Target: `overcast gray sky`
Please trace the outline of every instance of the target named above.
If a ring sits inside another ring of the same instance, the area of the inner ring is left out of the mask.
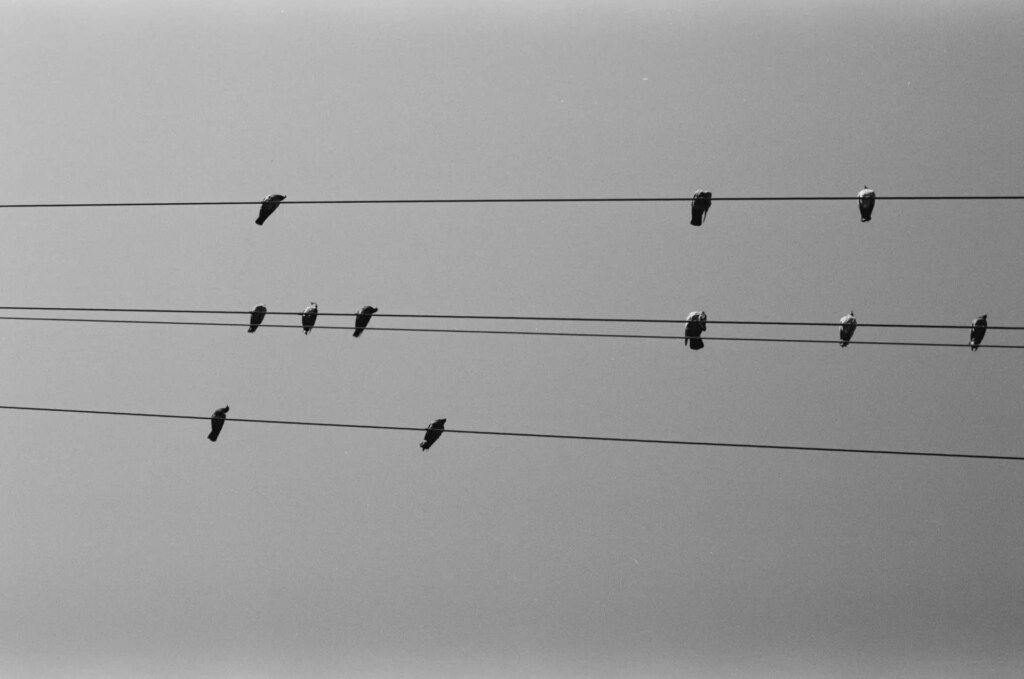
[[[317,429],[229,422],[214,445],[206,422],[0,411],[0,674],[6,677],[1018,677],[1024,675],[1024,463],[445,435],[425,454],[416,432]],[[866,183],[883,195],[1022,194],[1024,10],[1020,2],[448,2],[7,2],[0,28],[0,202],[255,200],[276,191],[293,200],[691,195],[854,195]],[[992,325],[1024,325],[1021,202],[879,202],[872,222],[862,224],[854,203],[714,203],[703,228],[691,227],[686,203],[354,206],[285,204],[260,228],[254,206],[0,210],[0,299],[4,305],[236,309],[352,311],[371,303],[383,312],[677,318],[703,308],[711,319],[835,321],[852,309],[863,323],[965,323],[986,312]],[[230,403],[230,416],[420,426],[444,416],[452,428],[1008,455],[1024,455],[1024,371],[1018,350],[967,350],[967,332],[859,328],[853,346],[710,341],[697,353],[678,342],[437,334],[281,330],[0,321],[0,404],[204,415]],[[836,338],[836,328],[754,329],[710,325],[708,334]],[[856,346],[867,339],[963,342],[963,348]],[[439,323],[439,327],[573,329],[555,324]],[[678,327],[609,326],[588,330],[678,333]],[[1020,335],[990,331],[985,344],[1021,344]],[[380,317],[371,327],[410,324]]]

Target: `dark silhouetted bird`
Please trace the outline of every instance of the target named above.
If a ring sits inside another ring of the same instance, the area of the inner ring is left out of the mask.
[[[248,330],[249,333],[254,333],[265,318],[268,309],[262,305],[257,305],[252,308],[250,319],[250,326]]]
[[[875,203],[875,192],[866,186],[858,194],[858,203],[862,222],[866,222],[871,220],[871,216]]]
[[[226,419],[226,415],[229,410],[229,405],[215,411],[211,418],[211,431],[207,438],[211,441],[216,441],[224,425]]]
[[[845,347],[849,344],[857,326],[857,321],[852,310],[850,314],[841,318],[840,339],[840,343],[841,347]]]
[[[703,311],[693,311],[686,318],[686,325],[684,331],[684,344],[688,344],[692,350],[697,350],[703,348],[704,343],[700,336],[702,332],[706,330],[707,314]]]
[[[355,337],[359,337],[367,326],[372,315],[378,311],[378,308],[370,306],[364,306],[355,318],[355,329],[353,335]]]
[[[420,443],[420,447],[423,451],[427,450],[439,439],[443,432],[446,419],[442,418],[434,421],[426,430],[424,440]]]
[[[270,194],[263,199],[258,218],[254,221],[258,225],[262,225],[266,220],[277,208],[282,201],[286,199],[286,196],[281,194]]]
[[[309,306],[306,307],[301,317],[302,325],[305,334],[309,334],[315,324],[318,312],[318,308],[316,302],[311,302]]]
[[[697,226],[701,226],[711,205],[712,192],[698,191],[694,193],[691,205],[691,225]]]
[[[976,351],[981,343],[986,333],[987,327],[987,314],[975,319],[972,324],[970,339],[970,346],[972,351]]]

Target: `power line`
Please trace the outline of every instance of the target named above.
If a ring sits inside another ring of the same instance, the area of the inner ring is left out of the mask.
[[[644,202],[690,202],[693,196],[672,196],[668,197],[585,197],[563,198],[455,198],[429,199],[344,199],[288,200],[279,204],[304,205],[328,204],[345,205],[420,204],[570,203]],[[0,204],[0,208],[55,208],[212,206],[261,205],[261,200],[243,201],[183,201],[117,202],[43,203],[22,203]],[[712,202],[735,201],[855,201],[859,198],[855,196],[725,196],[712,198]],[[1024,195],[990,195],[884,196],[878,195],[875,200],[922,200],[929,201],[952,200],[1024,200]]]
[[[492,436],[538,438],[602,442],[651,444],[775,450],[850,453],[897,456],[934,457],[1024,461],[1024,457],[983,454],[949,453],[832,447],[735,443],[665,439],[512,432],[445,428],[444,434],[462,434]],[[135,412],[0,405],[0,409],[42,412],[195,420],[209,420],[210,416],[198,416]],[[272,424],[298,426],[423,432],[425,427],[417,427],[264,419],[231,417],[228,422]]]
[[[492,330],[439,328],[416,328],[382,327],[378,325],[365,327],[364,332],[409,332],[525,336],[546,336],[592,338],[660,340],[682,340],[685,336],[617,333],[590,333],[546,331]],[[0,316],[0,320],[121,324],[217,327],[249,327],[250,323],[139,320],[133,319],[102,319]],[[723,341],[825,344],[836,344],[839,340],[788,338],[738,337],[718,337],[702,335],[701,339],[706,342]],[[944,347],[962,348],[969,345],[963,343],[911,342],[889,341],[864,341],[852,340],[850,344],[885,346]],[[355,326],[316,325],[316,330],[354,330]],[[296,324],[264,324],[260,328],[279,328],[297,329],[303,326]],[[984,344],[980,348],[1024,349],[1024,345],[1004,345]]]
[[[472,315],[461,314],[416,314],[374,313],[373,318],[445,319],[450,320],[486,320],[560,322],[590,322],[611,323],[686,324],[686,319],[620,318],[565,316]],[[225,315],[240,314],[248,316],[252,310],[163,309],[35,306],[0,306],[0,310],[78,312],[87,313],[187,314],[204,314]],[[708,325],[798,326],[805,327],[838,327],[839,321],[823,322],[726,320],[706,320]],[[971,325],[871,323],[858,322],[859,328],[869,327],[911,329],[970,329]],[[356,317],[360,312],[320,312],[317,317]],[[266,315],[296,316],[301,315],[301,311],[267,311]],[[1024,326],[1004,326],[988,325],[987,330],[1024,330]]]

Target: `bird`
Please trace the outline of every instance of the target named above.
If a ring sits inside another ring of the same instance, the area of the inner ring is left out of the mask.
[[[211,431],[207,438],[215,443],[224,425],[226,419],[226,415],[229,410],[229,405],[216,410],[211,417]]]
[[[306,307],[301,317],[304,334],[309,334],[315,324],[318,311],[317,304],[314,302],[310,302],[310,305]]]
[[[267,312],[267,308],[263,305],[255,305],[251,311],[250,322],[250,326],[247,333],[254,333],[263,321]]]
[[[691,225],[696,226],[701,226],[711,205],[712,192],[698,191],[693,194],[691,206],[692,216],[691,221]]]
[[[858,194],[858,203],[862,222],[870,221],[875,202],[875,191],[865,186]]]
[[[857,325],[857,321],[852,310],[850,314],[841,318],[840,339],[840,343],[841,347],[845,347],[849,344]]]
[[[277,194],[269,194],[263,199],[258,218],[254,221],[258,225],[262,225],[269,216],[276,210],[280,203],[286,199],[287,195]]]
[[[692,311],[686,318],[686,325],[684,331],[684,344],[688,344],[692,350],[697,350],[703,348],[704,343],[700,336],[706,328],[707,314],[703,311]]]
[[[970,346],[972,351],[976,351],[984,338],[987,328],[987,314],[975,319],[972,324],[970,339]]]
[[[372,315],[378,311],[378,308],[367,305],[363,307],[356,317],[355,322],[355,329],[353,335],[355,337],[359,337],[367,326]]]
[[[434,421],[425,431],[424,439],[420,444],[420,448],[425,451],[429,449],[440,437],[444,430],[444,426],[446,422],[445,417]]]

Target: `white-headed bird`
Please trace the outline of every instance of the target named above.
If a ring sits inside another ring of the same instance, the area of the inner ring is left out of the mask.
[[[852,310],[850,314],[841,318],[840,337],[840,343],[841,347],[845,347],[849,344],[857,326],[857,321]]]
[[[424,439],[420,444],[420,448],[425,451],[429,449],[440,437],[444,430],[444,426],[446,422],[446,418],[442,418],[436,420],[426,429]]]
[[[249,333],[254,333],[265,318],[268,309],[263,305],[255,305],[251,311]]]
[[[286,199],[286,196],[281,194],[271,194],[266,196],[262,202],[258,218],[254,221],[258,225],[262,225],[265,221],[277,208],[282,201]]]
[[[974,320],[971,327],[970,346],[972,351],[976,351],[981,343],[986,333],[987,327],[987,314],[979,317]]]
[[[305,334],[309,334],[315,324],[318,313],[318,308],[316,302],[310,302],[310,305],[306,307],[301,317],[302,326]]]
[[[217,441],[219,435],[224,425],[226,419],[226,415],[229,410],[229,406],[226,406],[215,411],[211,418],[211,431],[207,438],[213,442]]]
[[[711,205],[712,192],[698,191],[693,194],[691,205],[691,225],[696,226],[701,226]]]
[[[871,220],[871,216],[875,203],[875,191],[865,186],[858,194],[858,204],[861,216],[861,221],[866,222]]]
[[[367,305],[362,308],[355,318],[355,329],[353,335],[355,337],[359,337],[367,326],[372,315],[378,311],[378,308]]]
[[[688,344],[692,350],[697,350],[703,348],[704,343],[700,336],[702,332],[706,330],[707,314],[703,311],[692,311],[686,318],[686,323],[684,331],[684,344]]]

